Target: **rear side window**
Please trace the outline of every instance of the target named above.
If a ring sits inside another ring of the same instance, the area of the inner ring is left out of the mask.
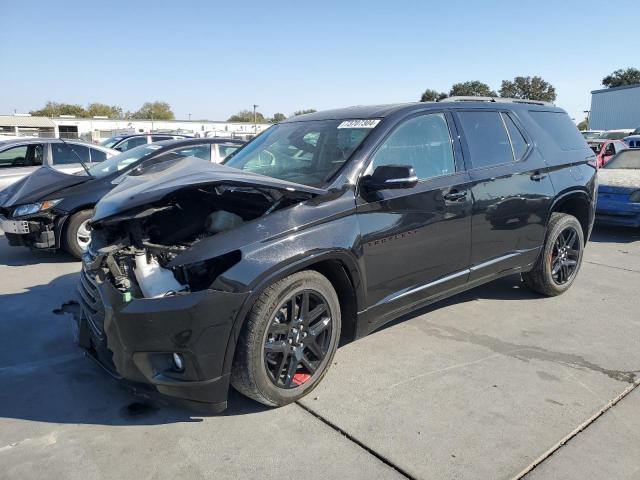
[[[81,145],[58,143],[51,144],[52,152],[52,159],[54,165],[70,164],[84,162],[89,162],[89,148]]]
[[[174,138],[170,136],[161,136],[153,135],[151,138],[152,142],[155,142],[167,140],[171,140]]]
[[[43,145],[39,144],[32,144],[30,145],[17,146],[0,152],[0,168],[22,167],[29,166],[37,166],[42,165],[43,155]]]
[[[141,136],[139,137],[133,137],[129,138],[118,145],[117,149],[124,152],[138,146],[142,145],[147,144],[147,136]]]
[[[220,158],[220,159],[224,159],[231,154],[236,151],[239,147],[238,145],[224,145],[220,144],[222,145],[218,145],[218,150]]]
[[[524,155],[528,147],[527,142],[519,129],[514,122],[512,118],[508,115],[503,113],[502,116],[504,120],[513,148],[513,152],[516,160],[520,160]]]
[[[578,150],[587,148],[586,141],[577,128],[566,113],[556,112],[534,111],[530,111],[531,118],[550,136],[560,149],[567,151],[572,150]]]
[[[186,147],[183,147],[179,149],[173,150],[171,152],[179,155],[187,157],[191,156],[205,160],[210,162],[211,156],[211,148],[209,144],[205,144],[203,145],[194,145]]]
[[[105,152],[97,149],[90,149],[91,157],[91,162],[101,162],[107,159]]]
[[[473,168],[479,168],[502,164],[514,161],[514,155],[509,137],[500,113],[489,111],[461,111],[458,115],[469,149]]]

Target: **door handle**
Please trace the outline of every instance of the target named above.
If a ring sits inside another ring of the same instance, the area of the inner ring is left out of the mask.
[[[547,175],[539,171],[535,171],[530,177],[531,180],[536,181],[540,181],[544,179]]]
[[[459,201],[467,197],[467,192],[466,190],[460,191],[455,190],[451,190],[451,191],[443,195],[444,199],[448,201]]]

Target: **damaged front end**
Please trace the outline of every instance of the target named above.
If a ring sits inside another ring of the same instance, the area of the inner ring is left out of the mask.
[[[214,178],[204,183],[202,174],[195,183],[181,182],[167,188],[164,173],[158,178],[152,178],[128,188],[121,185],[105,199],[106,205],[98,204],[92,227],[92,241],[84,258],[79,291],[82,301],[78,340],[104,366],[113,374],[134,382],[150,384],[161,393],[197,404],[204,402],[224,407],[229,381],[223,369],[227,345],[236,316],[250,292],[221,288],[216,282],[222,274],[242,260],[241,245],[228,245],[220,251],[213,249],[204,258],[200,255],[196,261],[181,262],[195,246],[223,233],[232,231],[310,197],[312,193],[251,182],[246,179],[220,178],[226,167],[216,167]]]

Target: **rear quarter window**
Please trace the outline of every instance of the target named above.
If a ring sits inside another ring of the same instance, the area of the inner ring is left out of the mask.
[[[584,149],[588,147],[584,138],[568,115],[568,114],[561,112],[529,111],[530,115],[539,127],[547,133],[560,149],[567,151]]]

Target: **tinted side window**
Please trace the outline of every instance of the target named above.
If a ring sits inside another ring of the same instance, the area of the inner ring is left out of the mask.
[[[151,137],[152,142],[155,142],[167,140],[171,140],[174,138],[170,136],[157,136],[155,135]]]
[[[173,153],[187,157],[191,156],[209,161],[210,161],[211,157],[211,148],[209,144],[203,145],[194,145],[187,147],[185,147],[171,151]]]
[[[502,116],[507,127],[508,132],[513,148],[513,150],[516,160],[520,160],[524,155],[528,147],[528,145],[523,135],[510,116],[504,113],[503,112]]]
[[[236,151],[239,147],[238,145],[218,145],[218,150],[220,159],[224,159],[231,154]]]
[[[38,144],[18,146],[0,152],[0,168],[5,168],[29,166],[37,166],[42,165],[43,155],[43,145]]]
[[[455,164],[451,139],[446,119],[443,113],[423,115],[409,119],[396,128],[375,153],[370,168],[370,174],[377,167],[383,165],[409,165],[413,167],[420,180],[453,173],[455,173]]]
[[[530,111],[531,118],[544,130],[561,149],[566,151],[571,150],[578,150],[588,148],[584,138],[566,113],[556,112],[534,111]]]
[[[138,146],[142,145],[147,144],[147,136],[142,136],[140,137],[132,137],[126,140],[118,145],[118,149],[122,151],[126,151]]]
[[[107,157],[105,152],[97,149],[90,149],[91,157],[91,162],[100,162],[105,161]]]
[[[458,113],[463,131],[464,131],[471,157],[471,162],[474,168],[484,167],[502,164],[514,161],[513,151],[503,122],[500,113],[488,111],[463,111]]]
[[[53,165],[69,164],[78,163],[82,160],[84,162],[89,162],[89,148],[85,146],[59,143],[51,143]]]

